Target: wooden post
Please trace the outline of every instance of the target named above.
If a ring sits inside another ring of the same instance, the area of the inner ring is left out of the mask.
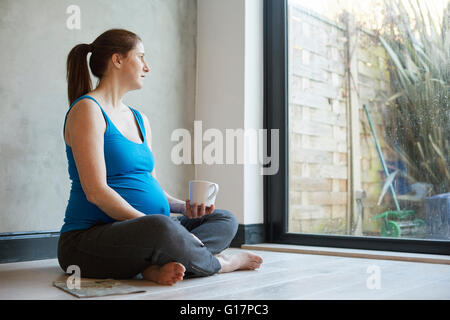
[[[360,213],[356,202],[356,192],[361,190],[361,170],[360,139],[359,108],[360,110],[358,83],[358,43],[359,31],[355,23],[354,16],[345,11],[340,17],[340,21],[346,26],[346,75],[347,87],[347,135],[348,139],[347,143],[348,157],[348,195],[347,199],[348,209],[346,229],[348,235],[362,235],[362,217],[357,218]]]

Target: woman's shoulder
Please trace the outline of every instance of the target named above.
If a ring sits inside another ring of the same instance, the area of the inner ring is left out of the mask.
[[[87,98],[83,98],[75,102],[70,108],[68,118],[75,118],[79,117],[83,118],[90,117],[99,118],[99,116],[102,117],[102,113],[100,108],[99,107],[96,102],[95,102],[91,99]]]
[[[94,95],[90,93],[89,93],[82,95],[76,99],[72,103],[70,107],[72,108],[77,105],[97,105],[98,107],[98,98]]]
[[[105,119],[100,109],[95,102],[90,99],[81,99],[74,104],[73,105],[68,112],[65,123],[65,140],[67,145],[71,146],[71,137],[73,134],[73,132],[81,133],[85,133],[92,129],[102,133],[104,133],[106,129],[106,124]]]

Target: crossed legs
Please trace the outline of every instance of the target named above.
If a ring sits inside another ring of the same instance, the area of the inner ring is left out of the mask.
[[[195,219],[189,219],[183,216],[175,219],[183,226],[199,240],[201,245],[205,246],[214,256],[218,261],[220,265],[219,273],[231,272],[237,270],[253,270],[259,268],[263,261],[260,256],[244,251],[232,255],[228,254],[222,253],[224,249],[228,248],[236,233],[238,224],[236,219],[233,214],[228,211],[217,209],[211,214]],[[175,262],[171,262],[162,266],[157,266],[153,265],[144,270],[142,274],[145,279],[157,282],[157,283],[171,285],[183,279],[185,274],[186,269],[181,263]]]
[[[213,213],[197,219],[189,219],[182,217],[175,219],[162,215],[156,214],[134,219],[93,226],[89,229],[72,231],[61,234],[58,246],[58,258],[61,268],[65,271],[69,265],[76,265],[80,267],[82,277],[93,278],[110,278],[121,279],[132,278],[140,273],[147,279],[163,284],[172,284],[188,276],[207,276],[242,269],[254,269],[259,267],[262,262],[261,258],[248,252],[241,252],[235,255],[229,255],[221,252],[229,246],[237,231],[237,220],[229,211],[216,209]]]

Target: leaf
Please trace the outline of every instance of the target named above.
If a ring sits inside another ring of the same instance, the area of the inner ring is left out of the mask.
[[[406,86],[405,80],[406,81],[410,84],[409,78],[406,74],[402,65],[396,53],[395,52],[388,43],[384,40],[382,36],[378,37],[385,48],[396,67],[398,72],[402,77],[400,77],[400,79],[403,83],[404,86]]]
[[[386,101],[387,102],[394,100],[401,96],[403,96],[406,94],[403,92],[399,92],[395,94],[388,98]]]
[[[445,158],[443,154],[439,148],[435,144],[432,139],[431,135],[429,134],[428,136],[432,146],[436,152],[441,158],[445,160]]]

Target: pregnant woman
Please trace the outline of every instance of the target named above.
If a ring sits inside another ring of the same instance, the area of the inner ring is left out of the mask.
[[[144,58],[144,48],[141,38],[129,31],[121,29],[112,29],[102,33],[92,44],[79,44],[70,51],[67,62],[68,95],[70,107],[66,114],[63,131],[68,162],[68,171],[72,184],[58,246],[58,258],[61,268],[66,272],[68,265],[78,265],[82,277],[99,278],[132,278],[141,273],[143,278],[162,284],[172,285],[186,276],[205,276],[242,269],[256,269],[262,264],[262,258],[245,250],[233,255],[225,255],[222,251],[228,248],[237,230],[237,220],[231,212],[199,204],[174,198],[162,189],[156,178],[154,155],[151,150],[151,130],[149,121],[145,114],[123,103],[122,98],[129,91],[141,89],[149,68]],[[89,64],[92,74],[98,78],[98,85],[93,91],[87,61],[88,52],[92,52]],[[170,212],[181,213],[180,217],[170,217]]]

